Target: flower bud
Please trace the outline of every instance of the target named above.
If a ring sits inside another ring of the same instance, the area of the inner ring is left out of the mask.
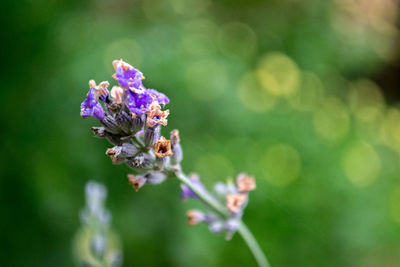
[[[106,154],[111,157],[114,164],[120,164],[124,162],[126,158],[135,156],[139,151],[134,145],[127,143],[123,143],[122,146],[116,146],[112,148],[108,149],[107,148]]]
[[[178,142],[177,144],[171,146],[171,150],[173,154],[172,153],[171,160],[171,164],[174,165],[178,164],[182,161],[183,157],[183,154],[181,146]]]
[[[117,156],[121,153],[122,147],[120,146],[115,146],[117,147],[110,148],[106,150],[106,155],[110,156],[111,159],[113,164],[122,164],[125,160],[125,158]]]
[[[107,131],[113,134],[117,134],[121,133],[121,131],[120,127],[119,127],[117,122],[113,117],[109,115],[105,115],[105,117],[100,121],[103,126],[107,129]]]
[[[189,225],[195,225],[201,222],[205,221],[206,218],[206,214],[200,211],[196,210],[188,210],[186,214],[187,216]]]
[[[167,177],[166,174],[165,174],[161,172],[153,172],[155,173],[150,173],[144,176],[147,178],[147,183],[152,184],[159,184],[163,182]]]
[[[145,121],[145,116],[143,115],[135,115],[133,112],[131,118],[132,116],[131,122],[132,126],[132,132],[135,133],[139,131],[144,127]]]
[[[220,233],[225,230],[225,226],[223,221],[216,220],[216,221],[211,222],[209,225],[209,230],[214,233]]]
[[[220,197],[225,198],[227,194],[233,194],[237,193],[237,189],[235,185],[234,185],[229,179],[227,183],[219,182],[217,182],[214,186],[214,191],[218,197]]]
[[[92,127],[91,129],[95,135],[97,137],[102,138],[106,136],[106,132],[104,127]]]
[[[149,154],[140,153],[134,157],[127,158],[126,161],[127,165],[132,168],[138,171],[139,172],[144,172],[148,170],[153,168],[154,158],[155,157]]]
[[[127,134],[133,133],[132,132],[132,119],[130,115],[124,111],[123,110],[121,111],[115,115],[115,119],[118,124],[119,127]]]
[[[136,192],[146,183],[146,178],[142,176],[136,176],[132,174],[128,174],[127,176],[129,181],[129,184],[133,186],[133,187]]]
[[[150,127],[145,130],[144,137],[145,146],[147,147],[151,147],[152,146],[157,142],[160,137],[160,126],[155,126],[157,127]]]

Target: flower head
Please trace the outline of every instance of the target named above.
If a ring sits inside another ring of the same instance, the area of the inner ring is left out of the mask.
[[[118,82],[119,83],[121,87],[126,88],[136,93],[141,94],[145,92],[145,88],[142,83],[142,81],[144,78],[143,74],[132,66],[121,59],[122,60],[114,60],[112,64],[115,70],[115,74],[113,76]]]
[[[226,197],[226,205],[228,209],[232,212],[236,213],[239,212],[242,206],[247,200],[247,195],[243,194],[228,194]]]
[[[160,139],[155,144],[154,151],[155,155],[159,158],[162,158],[167,157],[173,155],[171,148],[171,145],[170,140],[165,139],[162,135]]]
[[[90,88],[88,93],[87,94],[85,99],[81,104],[81,110],[80,114],[83,118],[90,117],[94,117],[100,120],[104,118],[105,114],[103,108],[99,102],[98,101],[99,99],[103,101],[104,101],[108,94],[108,92],[107,88],[109,84],[108,82],[102,82],[97,86],[94,80],[90,80],[89,83]]]
[[[236,178],[237,188],[238,186],[238,191],[242,193],[244,192],[248,192],[255,189],[256,187],[255,181],[254,177],[251,177],[249,176],[245,173],[240,173]]]
[[[147,114],[147,121],[146,123],[147,127],[153,127],[156,125],[162,125],[166,126],[167,124],[167,118],[169,114],[169,110],[163,111],[161,111],[161,107],[157,102],[153,102],[150,106],[150,110]]]

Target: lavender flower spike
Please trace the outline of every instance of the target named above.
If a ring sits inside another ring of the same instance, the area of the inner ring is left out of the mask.
[[[81,110],[80,114],[82,118],[90,117],[94,117],[100,120],[104,119],[104,112],[103,108],[99,102],[98,103],[99,98],[103,101],[108,94],[107,86],[108,88],[108,82],[101,82],[98,87],[93,79],[89,81],[90,88],[85,100],[82,102],[81,106]]]
[[[181,184],[181,199],[184,200],[188,198],[197,198],[197,196],[187,185],[183,184]],[[205,188],[201,181],[200,180],[197,174],[192,174],[189,174],[189,178],[192,183],[199,189],[201,190],[205,190]]]
[[[146,184],[159,184],[171,178],[177,179],[181,184],[181,199],[193,198],[202,202],[206,205],[207,211],[192,210],[187,213],[189,224],[193,225],[201,222],[207,225],[213,233],[223,233],[228,241],[237,232],[241,235],[253,254],[260,267],[269,267],[268,261],[254,237],[243,222],[242,218],[249,199],[249,192],[256,188],[255,178],[244,173],[238,175],[235,182],[233,180],[226,183],[217,183],[214,188],[214,192],[208,192],[196,174],[187,175],[183,172],[181,164],[183,157],[178,130],[171,131],[169,140],[162,136],[161,130],[168,122],[169,110],[162,110],[170,101],[167,96],[153,89],[146,89],[142,82],[144,76],[140,71],[122,60],[114,60],[113,64],[115,71],[113,77],[118,81],[118,86],[114,86],[110,94],[107,89],[108,83],[104,82],[97,86],[94,81],[90,81],[90,90],[85,101],[81,104],[81,113],[82,117],[92,116],[98,118],[104,127],[96,127],[92,128],[96,136],[105,138],[115,146],[107,150],[106,154],[111,157],[113,164],[119,164],[124,163],[134,170],[134,174],[128,175],[128,180],[131,186],[137,191]],[[96,238],[95,250],[104,254],[102,247],[103,242],[101,238]],[[105,103],[105,110],[99,102],[99,99]]]

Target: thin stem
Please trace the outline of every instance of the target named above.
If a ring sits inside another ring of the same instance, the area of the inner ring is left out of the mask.
[[[266,257],[255,238],[250,231],[246,225],[242,222],[241,222],[239,226],[238,232],[240,233],[244,241],[245,241],[253,255],[255,259],[260,267],[269,267],[270,265]]]
[[[228,218],[229,214],[228,210],[224,207],[213,197],[206,191],[197,188],[184,173],[180,172],[174,172],[175,176],[184,184],[188,186],[198,197],[202,202],[224,218]],[[266,257],[255,238],[244,223],[241,220],[239,226],[238,231],[249,248],[259,266],[260,267],[270,267],[269,263]]]
[[[193,184],[190,180],[184,173],[180,172],[176,173],[175,172],[176,177],[184,184],[188,186],[199,198],[202,202],[208,206],[220,215],[224,217],[228,217],[228,213],[227,209],[222,206],[219,202],[205,191],[200,189]]]

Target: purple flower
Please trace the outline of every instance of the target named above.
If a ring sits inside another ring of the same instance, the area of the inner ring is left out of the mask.
[[[126,94],[125,102],[128,107],[132,113],[134,113],[138,115],[141,115],[149,111],[149,107],[152,102],[153,102],[153,98],[149,94],[145,92],[141,94],[136,93],[129,90],[128,91],[127,89]]]
[[[81,106],[81,110],[80,114],[82,118],[90,117],[94,117],[100,120],[104,119],[104,112],[103,108],[99,102],[98,102],[95,89],[91,87],[87,95],[85,100],[82,102]]]
[[[116,72],[113,76],[123,88],[127,88],[136,93],[141,94],[145,92],[145,88],[142,83],[142,79],[144,79],[142,72],[141,72],[122,60],[114,60],[113,63],[114,68]]]
[[[164,94],[157,91],[157,90],[152,89],[148,89],[147,88],[146,93],[149,93],[154,99],[155,100],[161,105],[163,105],[163,107],[170,102],[169,98],[165,95]]]
[[[197,196],[187,185],[183,184],[181,184],[181,199],[184,200],[188,198],[197,198]],[[197,189],[201,190],[205,190],[205,188],[203,184],[201,182],[199,178],[196,174],[190,174],[189,177],[190,180]]]

